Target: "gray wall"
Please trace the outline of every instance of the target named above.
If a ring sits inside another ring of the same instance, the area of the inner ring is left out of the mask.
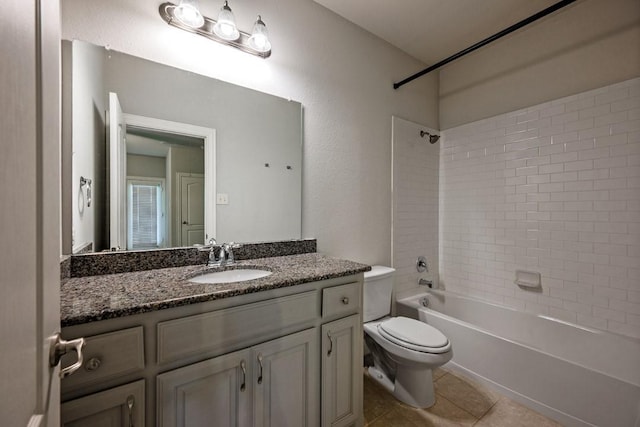
[[[440,72],[440,129],[445,129],[592,89],[629,79],[640,75],[640,2],[636,0],[581,0],[553,14],[442,68]]]
[[[166,177],[166,158],[162,157],[151,156],[132,154],[127,154],[127,176],[143,177],[164,178]]]
[[[105,124],[106,95],[103,82],[103,54],[84,44],[75,44],[71,47],[74,60],[71,69],[71,79],[72,101],[71,116],[66,118],[67,124],[71,130],[70,137],[72,141],[72,150],[71,197],[66,202],[71,204],[73,247],[74,251],[90,243],[95,251],[106,249],[108,242],[106,214],[108,208],[106,191],[107,185],[106,163]],[[81,176],[92,180],[92,199],[91,206],[86,205],[86,186],[81,194],[80,181]],[[65,54],[70,51],[65,48]]]

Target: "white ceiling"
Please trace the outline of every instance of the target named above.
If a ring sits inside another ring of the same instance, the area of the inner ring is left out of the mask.
[[[554,4],[558,0],[373,0],[313,0],[334,12],[429,65],[433,64],[454,54]]]

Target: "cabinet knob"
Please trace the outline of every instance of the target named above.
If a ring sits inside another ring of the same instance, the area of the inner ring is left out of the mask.
[[[349,303],[349,298],[347,297],[343,297],[342,300],[341,300],[344,305],[348,305]]]
[[[98,369],[101,365],[101,361],[98,357],[94,357],[90,359],[89,359],[85,365],[85,370],[90,371],[94,371]]]

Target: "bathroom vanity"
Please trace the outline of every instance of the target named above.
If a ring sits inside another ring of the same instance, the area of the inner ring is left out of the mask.
[[[67,279],[62,286],[62,334],[65,339],[86,337],[82,368],[62,381],[62,425],[76,425],[173,426],[339,426],[362,425],[362,295],[363,273],[369,266],[310,253],[306,254],[241,261],[229,268],[257,268],[272,271],[270,276],[244,282],[216,284],[197,284],[189,282],[190,278],[212,270],[197,265]],[[68,366],[74,361],[72,356],[62,362]]]

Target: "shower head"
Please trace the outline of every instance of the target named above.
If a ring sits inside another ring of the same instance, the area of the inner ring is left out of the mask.
[[[429,137],[429,141],[431,144],[435,144],[440,138],[440,136],[438,135],[434,135],[422,130],[420,132],[420,136],[423,137],[427,136]]]

